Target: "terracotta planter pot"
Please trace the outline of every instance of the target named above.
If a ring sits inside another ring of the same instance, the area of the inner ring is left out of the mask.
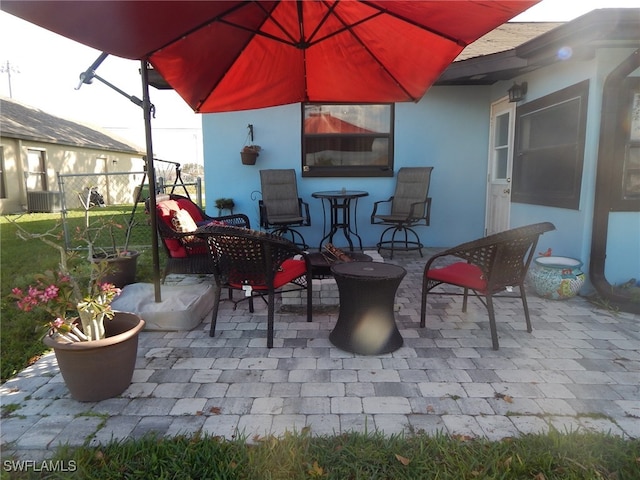
[[[135,282],[135,280],[137,269],[137,259],[141,253],[132,250],[128,255],[115,257],[101,257],[97,256],[92,259],[95,264],[104,261],[109,263],[111,271],[101,279],[102,281],[114,284],[116,287],[121,288],[127,285]]]
[[[73,399],[84,402],[95,402],[119,395],[130,385],[136,361],[139,332],[143,329],[145,322],[138,315],[122,312],[116,312],[113,318],[105,320],[106,338],[101,340],[85,342],[64,343],[47,336],[43,341],[49,347],[53,348],[56,356],[61,373]]]
[[[258,152],[244,152],[244,151],[240,153],[241,155],[242,164],[247,165],[255,165],[258,156],[259,156]]]

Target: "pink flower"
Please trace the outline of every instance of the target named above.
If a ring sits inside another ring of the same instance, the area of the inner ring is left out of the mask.
[[[59,288],[55,285],[49,285],[44,291],[41,297],[42,301],[46,301],[57,298],[59,290]]]
[[[26,312],[30,312],[32,308],[28,298],[26,297],[23,299],[18,301],[17,304],[20,309]]]

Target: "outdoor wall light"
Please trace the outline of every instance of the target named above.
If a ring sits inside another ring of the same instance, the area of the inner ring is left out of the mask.
[[[508,89],[509,102],[518,102],[524,99],[527,92],[527,82],[523,82],[520,84],[514,82],[513,86]]]

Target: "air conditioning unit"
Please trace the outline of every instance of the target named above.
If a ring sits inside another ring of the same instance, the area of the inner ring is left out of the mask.
[[[27,191],[27,206],[29,214],[38,212],[49,213],[61,211],[61,201],[60,192],[52,191]]]

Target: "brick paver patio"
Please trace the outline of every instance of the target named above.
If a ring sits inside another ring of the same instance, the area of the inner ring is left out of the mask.
[[[393,262],[404,266],[408,272],[398,291],[396,317],[405,345],[389,355],[359,356],[337,349],[328,339],[338,312],[317,313],[309,324],[302,314],[289,313],[277,315],[274,349],[266,349],[266,310],[262,301],[256,301],[256,314],[249,314],[245,301],[234,311],[230,302],[222,302],[215,338],[208,337],[209,319],[190,332],[142,332],[137,365],[131,386],[119,397],[95,403],[81,403],[71,399],[58,371],[54,355],[48,355],[0,387],[2,405],[16,404],[16,409],[0,421],[3,454],[15,454],[20,458],[34,460],[47,458],[58,444],[89,445],[140,436],[152,431],[166,436],[199,432],[231,438],[241,431],[251,437],[310,427],[312,434],[321,435],[350,431],[416,432],[457,434],[496,439],[552,429],[601,431],[628,437],[640,437],[640,316],[595,307],[581,297],[563,301],[544,300],[528,294],[534,332],[527,333],[519,299],[496,299],[500,351],[492,350],[486,309],[476,300],[471,301],[468,313],[461,313],[461,297],[431,298],[425,330],[419,328],[421,273],[426,260],[414,254],[396,254]]]

